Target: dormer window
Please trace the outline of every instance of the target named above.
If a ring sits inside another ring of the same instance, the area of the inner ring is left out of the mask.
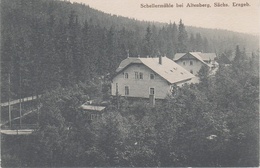
[[[190,65],[193,65],[193,61],[190,61]]]
[[[185,62],[183,62],[183,65],[185,65]]]

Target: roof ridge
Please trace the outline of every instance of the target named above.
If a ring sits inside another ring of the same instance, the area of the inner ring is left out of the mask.
[[[145,66],[150,69],[154,72],[156,73],[168,82],[171,83],[175,83],[193,78],[195,76],[179,65],[172,60],[164,56],[163,58],[162,56],[162,64],[159,64],[159,57],[142,58],[130,59],[124,59],[120,64],[116,71],[118,73],[117,74],[127,67],[129,65],[135,63],[141,63]]]

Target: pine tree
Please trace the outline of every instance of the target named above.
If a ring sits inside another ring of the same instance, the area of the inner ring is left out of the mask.
[[[148,56],[152,56],[153,52],[152,36],[152,34],[151,30],[150,25],[149,25],[146,30],[146,33],[144,41],[144,55]]]
[[[68,38],[66,24],[61,18],[58,22],[56,27],[55,28],[55,42],[57,58],[59,63],[58,68],[59,66],[60,75],[61,81],[60,82],[61,86],[66,86],[68,81],[68,77],[67,75],[69,66],[68,61],[69,57],[68,56]]]
[[[116,38],[116,33],[114,27],[111,27],[108,32],[107,35],[107,53],[106,51],[105,56],[107,59],[105,61],[109,62],[109,60],[113,60],[114,61],[110,61],[110,63],[107,68],[107,71],[104,73],[112,72],[118,63],[116,50],[117,46],[115,45],[117,45]]]
[[[242,52],[240,50],[239,45],[236,46],[235,57],[233,61],[235,64],[238,64],[242,61],[243,57]]]
[[[41,72],[43,71],[44,47],[43,48],[44,41],[44,35],[46,30],[44,26],[39,20],[33,19],[31,23],[31,36],[28,37],[33,45],[30,46],[31,59],[33,63],[32,68],[32,73],[31,71],[32,79],[32,84],[31,86],[33,89],[34,94],[32,95],[38,95],[43,91],[42,86],[43,82],[41,76]]]
[[[178,39],[178,29],[176,23],[174,22],[172,26],[172,34],[173,48],[173,55],[174,57],[175,53],[177,53]]]
[[[46,31],[47,31],[44,38],[43,47],[44,48],[42,58],[41,80],[41,84],[43,88],[43,90],[50,90],[55,88],[59,86],[61,82],[60,81],[60,71],[59,64],[60,60],[58,58],[58,54],[55,41],[55,19],[53,15],[50,15],[48,19],[46,27]]]
[[[91,75],[90,62],[91,57],[90,54],[90,30],[89,25],[87,21],[86,20],[82,29],[82,51],[83,51],[81,63],[83,64],[81,71],[81,81],[85,82],[91,79]]]
[[[190,48],[189,46],[189,51],[194,51],[192,52],[196,51],[195,42],[194,34],[192,32],[190,35],[189,44]]]
[[[159,30],[158,37],[157,42],[158,40],[158,47],[159,53],[158,52],[158,50],[156,54],[159,54],[160,53],[163,54],[167,52],[167,43],[166,39],[167,37],[167,33],[164,26],[163,26],[161,30]]]
[[[200,33],[196,33],[195,44],[196,51],[201,52],[203,52],[203,41],[201,36]]]
[[[186,31],[185,28],[184,23],[183,25],[182,21],[181,19],[179,23],[179,27],[178,31],[179,29],[178,40],[178,52],[187,52],[187,44],[188,36]]]
[[[209,43],[207,38],[205,36],[203,39],[203,50],[205,53],[210,52]]]
[[[13,45],[13,43],[10,36],[9,35],[1,37],[3,38],[2,42],[3,41],[1,53],[1,91],[1,100],[6,102],[8,99],[8,95],[9,95],[8,91],[10,86],[9,81],[9,75],[12,76],[13,76],[14,68],[13,64],[14,60],[13,61],[15,55]]]
[[[172,36],[173,38],[173,34],[172,27],[173,26],[170,22],[169,26],[168,24],[166,30],[167,32],[166,37],[165,39],[167,43],[167,49],[165,53],[164,54],[169,57],[172,56],[173,56],[174,51],[173,46],[173,40]]]
[[[206,65],[203,65],[200,70],[199,69],[198,75],[200,82],[200,87],[201,85],[203,89],[204,89],[208,88],[209,82],[209,74],[210,70],[209,72],[210,68]]]

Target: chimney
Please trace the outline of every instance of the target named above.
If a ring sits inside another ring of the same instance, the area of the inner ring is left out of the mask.
[[[163,56],[159,55],[159,64],[163,65],[162,64],[162,57]]]

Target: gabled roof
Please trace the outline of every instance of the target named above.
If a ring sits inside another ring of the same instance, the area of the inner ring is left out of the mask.
[[[200,53],[199,51],[199,54],[204,61],[210,61],[211,60],[212,61],[216,59],[216,54],[214,53]]]
[[[180,58],[186,54],[187,53],[176,53],[174,56],[173,60],[176,61],[180,59]]]
[[[173,59],[175,61],[176,61],[183,57],[184,55],[189,54],[193,56],[199,60],[203,63],[207,64],[204,62],[206,61],[210,61],[211,59],[211,61],[215,60],[216,56],[216,54],[214,53],[209,53],[193,52],[189,52],[187,53],[176,53]]]
[[[143,64],[159,75],[170,83],[172,84],[191,79],[191,78],[195,77],[195,76],[170,59],[166,57],[162,57],[162,64],[159,64],[159,57],[153,58],[138,58],[130,57],[122,61],[116,71],[118,73],[122,71],[124,69],[131,64],[138,63]]]

